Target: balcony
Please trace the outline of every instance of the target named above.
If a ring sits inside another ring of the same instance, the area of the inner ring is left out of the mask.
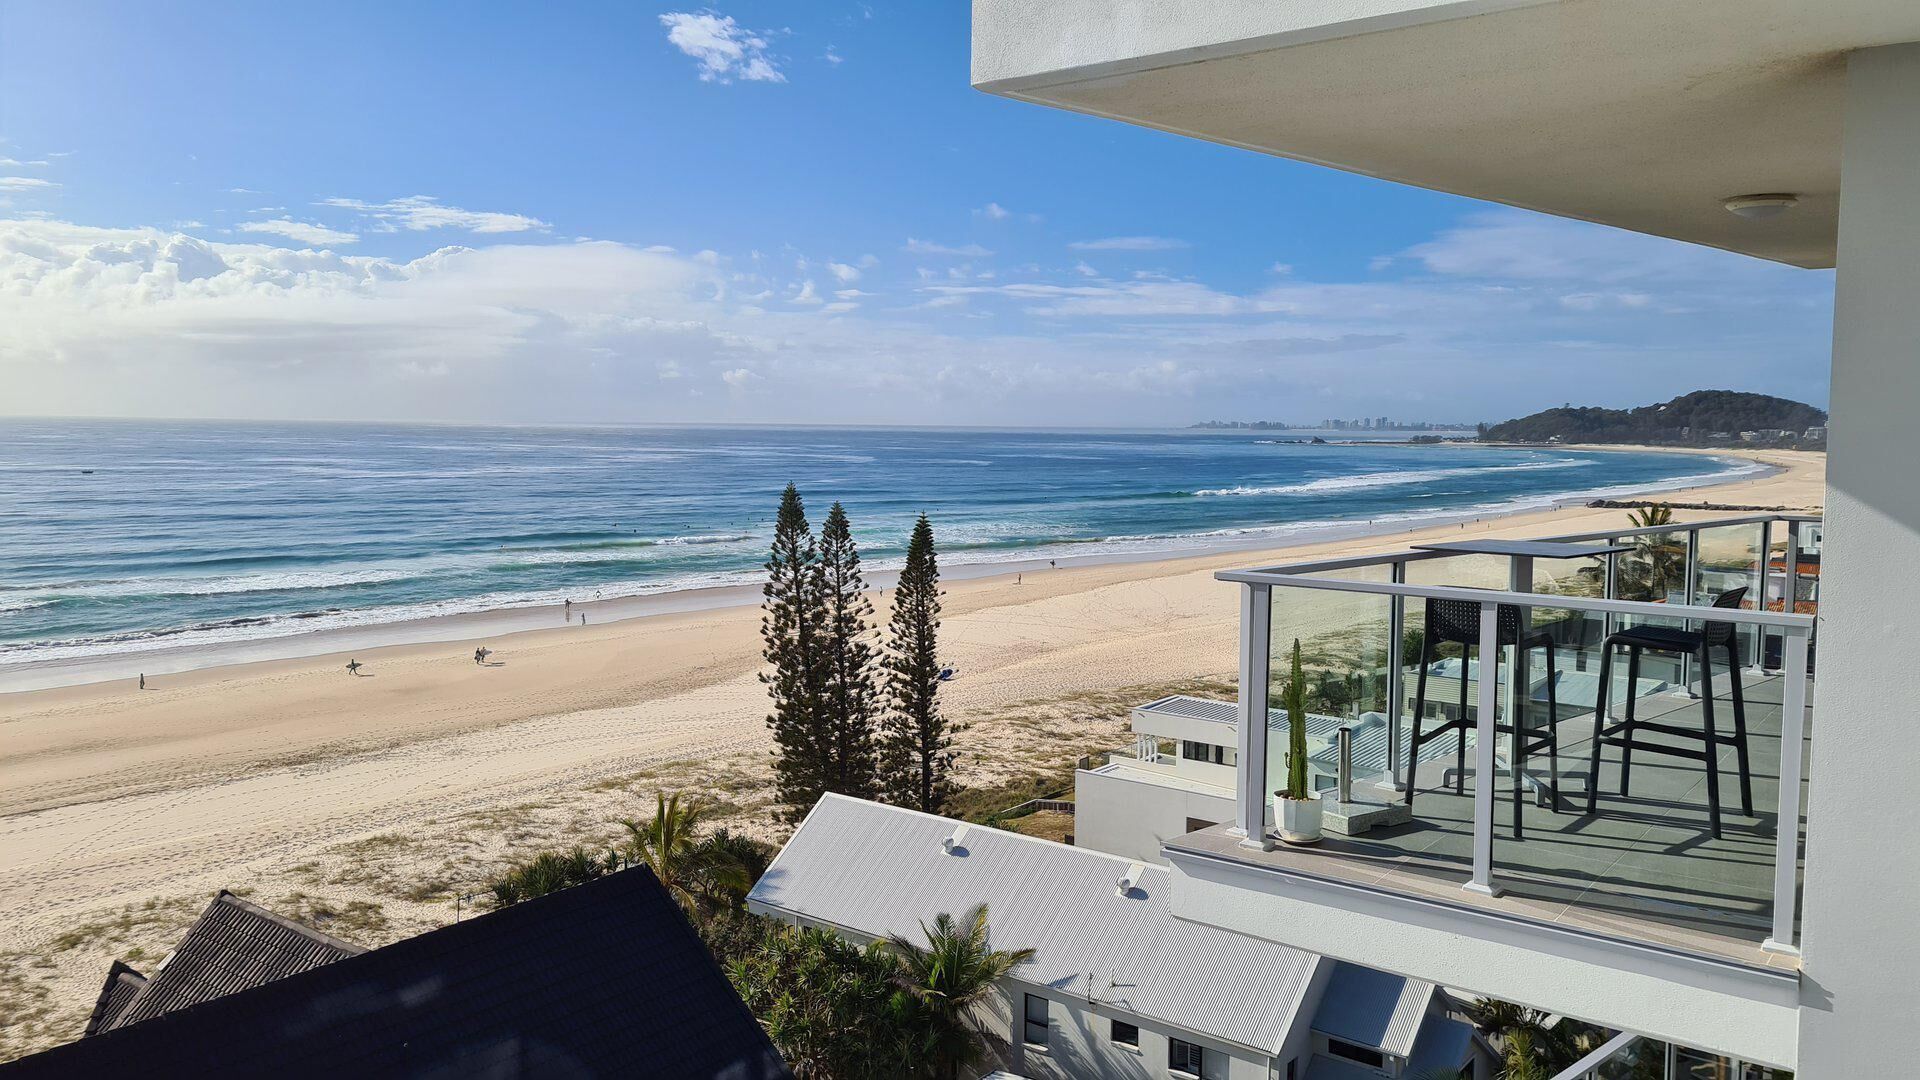
[[[1475,543],[1219,574],[1242,585],[1241,691],[1235,822],[1167,841],[1162,851],[1179,874],[1178,912],[1361,962],[1672,1039],[1790,1066],[1792,1030],[1770,1039],[1798,998],[1798,902],[1821,524],[1819,518],[1765,515],[1516,542]],[[1387,752],[1351,755],[1347,780],[1356,799],[1402,804],[1413,783],[1412,821],[1298,847],[1276,841],[1269,795],[1285,776],[1284,686],[1298,639],[1308,693],[1312,786],[1336,786],[1336,760],[1313,737],[1337,718]],[[1594,812],[1587,811],[1603,641],[1633,626],[1698,627],[1730,627],[1739,662],[1729,671],[1725,649],[1712,650],[1710,680],[1698,655],[1645,653],[1629,685],[1625,649],[1607,672],[1610,724],[1621,720],[1630,695],[1640,731],[1627,795],[1622,796],[1622,749],[1607,744],[1598,767]],[[1455,643],[1426,655],[1424,731],[1465,714],[1466,728],[1423,743],[1407,775],[1429,602],[1457,601],[1478,615],[1470,658]],[[1707,708],[1721,737],[1733,735],[1736,680],[1744,716],[1752,812],[1743,805],[1737,747],[1716,744],[1721,829],[1711,827],[1705,762],[1655,753],[1653,747],[1701,748]],[[1733,996],[1751,1009],[1705,998],[1691,1016],[1682,995],[1624,1016],[1594,991],[1647,994],[1645,980]],[[1523,657],[1501,645],[1499,607],[1519,610]],[[1551,730],[1558,745],[1514,761],[1515,735],[1536,745]],[[1710,1041],[1730,1028],[1754,1033],[1739,1047]],[[1745,587],[1739,607],[1709,607],[1718,596]]]

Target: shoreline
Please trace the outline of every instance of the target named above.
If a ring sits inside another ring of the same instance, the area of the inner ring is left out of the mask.
[[[770,843],[785,835],[775,811],[759,611],[739,603],[566,627],[553,624],[489,639],[490,662],[476,665],[471,642],[419,642],[331,655],[250,662],[152,678],[144,692],[125,679],[0,695],[0,920],[0,958],[17,957],[30,980],[0,987],[0,1011],[22,1019],[0,1025],[0,1059],[79,1034],[111,960],[161,957],[216,890],[237,889],[266,906],[370,947],[449,923],[463,895],[483,891],[501,867],[540,851],[604,845],[660,794],[679,792],[713,807],[712,824]],[[1125,743],[1129,708],[1168,693],[1233,696],[1239,633],[1236,587],[1212,576],[1220,569],[1395,550],[1424,539],[1592,532],[1621,526],[1626,511],[1564,505],[1450,525],[1424,524],[1358,538],[1283,541],[1259,549],[947,579],[939,653],[959,674],[942,688],[942,709],[968,729],[957,745],[960,783],[976,790],[1056,773],[1084,753]],[[1694,488],[1721,502],[1816,505],[1824,499],[1823,457],[1761,451],[1746,457],[1777,471]],[[1287,632],[1313,633],[1343,618],[1333,593],[1311,593],[1275,612]],[[1502,580],[1504,565],[1463,563],[1461,580]],[[366,665],[357,678],[341,670],[350,655]],[[1681,522],[1715,515],[1678,511]]]
[[[953,583],[1009,577],[1058,569],[1184,561],[1237,553],[1274,551],[1339,542],[1362,542],[1441,526],[1490,521],[1584,505],[1598,499],[1697,492],[1766,479],[1788,470],[1746,450],[1570,443],[1555,449],[1608,452],[1674,453],[1705,457],[1735,466],[1718,475],[1679,477],[1650,484],[1602,486],[1558,495],[1520,496],[1507,503],[1364,520],[1318,522],[1300,526],[1248,526],[1237,537],[1169,536],[1163,539],[1190,543],[1079,555],[1059,553],[1059,546],[1037,545],[1030,556],[942,565],[943,581]],[[0,663],[0,697],[122,680],[397,648],[479,641],[562,627],[564,606],[549,604],[498,607],[226,640]],[[595,627],[669,615],[758,605],[761,587],[755,583],[705,585],[573,602],[571,610]],[[890,569],[867,573],[869,590],[891,589],[898,572]],[[1475,443],[1487,449],[1512,449]]]

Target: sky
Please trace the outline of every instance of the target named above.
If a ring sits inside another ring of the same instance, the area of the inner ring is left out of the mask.
[[[0,6],[0,414],[526,422],[784,422],[1173,427],[1207,419],[1496,420],[1564,403],[1631,406],[1706,387],[1766,392],[1826,405],[1833,275],[1495,206],[986,95],[969,87],[969,10],[961,0],[795,4],[140,4],[14,0]]]

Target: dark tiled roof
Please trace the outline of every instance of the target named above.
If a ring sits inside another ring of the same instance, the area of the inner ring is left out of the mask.
[[[126,1006],[147,982],[147,978],[123,962],[116,960],[110,969],[93,1011],[83,1032],[83,1037],[93,1035],[110,1027]]]
[[[144,986],[102,1030],[112,1030],[300,973],[366,951],[222,891],[184,936],[173,952],[146,981]]]
[[[776,1080],[790,1076],[770,1043],[680,911],[650,872],[638,867],[250,989],[0,1065],[3,1080],[82,1076],[271,1076],[275,1079],[407,1077],[653,1077]]]

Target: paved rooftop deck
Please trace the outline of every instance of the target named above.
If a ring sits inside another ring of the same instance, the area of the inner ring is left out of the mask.
[[[1499,778],[1494,841],[1494,881],[1503,894],[1490,899],[1462,889],[1471,868],[1474,779],[1469,768],[1464,797],[1442,787],[1442,771],[1453,765],[1451,752],[1421,764],[1413,822],[1352,838],[1330,836],[1310,849],[1278,845],[1271,853],[1245,849],[1219,826],[1168,842],[1169,849],[1188,848],[1437,900],[1487,908],[1560,925],[1769,968],[1797,969],[1798,959],[1761,950],[1771,919],[1782,678],[1746,673],[1744,683],[1752,765],[1754,816],[1741,815],[1733,749],[1721,749],[1723,839],[1714,840],[1708,828],[1704,771],[1700,762],[1642,754],[1634,762],[1632,797],[1619,798],[1619,749],[1608,747],[1601,772],[1598,814],[1584,814],[1592,715],[1562,720],[1560,762],[1566,799],[1563,813],[1525,801],[1522,839],[1513,838],[1510,781]],[[1701,703],[1675,691],[1640,699],[1639,718],[1697,727]],[[1717,679],[1715,714],[1722,733],[1732,732],[1730,684]],[[1530,774],[1545,777],[1547,762],[1543,754],[1527,762]]]

